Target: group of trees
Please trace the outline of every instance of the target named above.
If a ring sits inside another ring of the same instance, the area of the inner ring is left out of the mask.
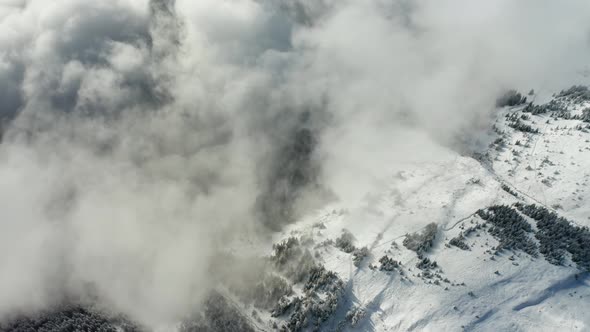
[[[358,325],[364,318],[365,317],[367,312],[366,311],[363,307],[355,307],[347,312],[346,317],[346,321],[348,321],[352,327],[354,327]]]
[[[502,184],[501,187],[504,191],[512,195],[513,196],[518,198],[519,197],[518,194],[507,185],[506,184]]]
[[[382,271],[386,271],[390,272],[400,267],[401,263],[393,259],[386,255],[379,259],[380,264],[380,270]]]
[[[489,229],[490,234],[494,235],[500,243],[497,247],[498,251],[504,249],[521,250],[532,256],[537,256],[540,252],[550,264],[565,265],[567,256],[581,269],[590,271],[590,229],[586,227],[580,227],[544,207],[531,204],[516,203],[513,207],[503,205],[493,206],[477,212],[478,216],[493,225]],[[521,213],[526,216],[532,218],[536,223],[536,232],[524,218]],[[534,239],[538,239],[538,244]]]
[[[535,134],[539,133],[539,130],[527,124],[520,120],[521,119],[516,118],[515,120],[512,120],[508,122],[508,126],[516,130],[527,133],[531,133]]]
[[[342,294],[339,292],[338,294],[332,293],[328,293],[323,298],[318,296],[309,296],[309,295],[296,299],[293,306],[291,306],[292,312],[286,324],[286,329],[289,331],[300,331],[305,330],[320,331],[322,324],[328,320],[336,311],[339,305]]]
[[[299,239],[291,237],[280,243],[273,245],[273,253],[270,258],[270,259],[277,271],[281,273],[290,280],[295,283],[306,281],[309,274],[316,264],[310,251],[302,246]]]
[[[551,101],[545,104],[541,105],[536,105],[531,102],[521,111],[529,114],[536,115],[548,113],[554,113],[558,115],[562,115],[568,113],[566,107],[560,102],[555,100],[551,100]]]
[[[472,234],[483,227],[481,226],[485,227],[485,223],[484,225],[477,223],[476,224],[476,225],[468,228],[459,233],[460,234],[456,237],[452,238],[449,242],[450,245],[455,246],[463,250],[470,250],[470,247],[463,241]]]
[[[587,86],[579,85],[575,85],[565,90],[563,90],[556,96],[564,98],[563,97],[576,101],[586,101],[590,100],[590,91],[588,87]]]
[[[343,283],[337,274],[332,271],[328,271],[323,265],[317,265],[310,271],[308,279],[305,284],[303,288],[306,292],[318,291],[329,292],[333,293],[338,291],[343,288]]]
[[[584,121],[582,122],[590,123],[590,108],[586,108],[584,109],[583,109],[581,114],[575,115],[571,118],[573,119],[578,120]]]
[[[352,254],[353,258],[353,262],[356,267],[359,267],[363,260],[369,255],[369,251],[367,247],[357,248],[354,244],[355,238],[348,230],[344,229],[342,232],[341,236],[336,239],[334,245],[342,251],[346,253]]]
[[[403,241],[403,245],[408,249],[414,251],[419,254],[428,251],[432,246],[436,237],[438,230],[436,223],[430,223],[420,232],[409,234],[408,233]]]
[[[366,246],[361,248],[356,249],[353,252],[353,262],[354,266],[359,267],[366,257],[369,256],[369,250]]]
[[[466,251],[471,249],[469,247],[465,242],[464,243],[465,238],[462,233],[456,237],[452,238],[449,242],[450,245],[454,246]]]
[[[522,96],[520,93],[515,90],[510,90],[496,100],[496,107],[500,108],[501,107],[510,106],[510,107],[519,105],[524,104],[528,101],[526,96]]]
[[[438,265],[436,261],[432,261],[427,257],[420,257],[419,255],[420,260],[419,261],[416,265],[416,267],[422,270],[426,271],[432,269],[434,269],[438,267]]]
[[[514,250],[521,250],[532,256],[537,256],[537,245],[533,239],[529,236],[533,230],[530,224],[515,210],[509,206],[503,205],[496,205],[483,210],[481,209],[476,212],[478,216],[493,225],[488,230],[490,234],[498,238],[499,244],[496,249],[497,253],[503,249]]]
[[[298,331],[310,329],[316,331],[320,330],[321,325],[325,322],[335,313],[339,306],[344,293],[344,283],[334,272],[326,270],[323,266],[317,265],[311,271],[308,279],[303,288],[305,292],[302,296],[289,299],[285,297],[278,302],[276,307],[272,312],[274,317],[289,315],[286,325],[287,331]]]
[[[520,202],[515,205],[518,210],[536,221],[537,229],[535,236],[539,241],[540,245],[540,252],[543,254],[547,261],[553,264],[560,265],[565,262],[565,254],[569,253],[573,262],[581,269],[590,270],[590,230],[586,227],[579,227],[566,219],[547,209],[533,204],[529,205],[525,205]]]
[[[14,320],[4,324],[0,323],[0,331],[9,332],[117,332],[122,329],[127,332],[139,332],[140,328],[123,318],[112,318],[102,314],[80,306],[66,306],[59,309],[30,317],[20,317]]]
[[[290,262],[293,258],[301,255],[303,251],[301,247],[298,239],[294,237],[291,237],[279,243],[273,244],[273,253],[270,258],[273,263],[279,268],[285,265]]]
[[[336,311],[341,301],[344,291],[344,284],[337,274],[328,270],[322,265],[316,262],[310,253],[297,238],[292,237],[287,240],[273,246],[274,251],[270,259],[278,270],[295,283],[303,283],[304,293],[300,296],[291,297],[286,293],[277,301],[271,312],[274,317],[288,316],[285,328],[290,331],[299,331],[308,329],[319,330],[321,325]],[[348,231],[336,241],[336,245],[353,252],[357,249],[352,245],[353,237]]]
[[[335,241],[335,246],[341,250],[346,253],[351,253],[357,249],[354,245],[355,238],[354,237],[348,230],[344,229],[343,231],[342,229],[342,234]]]
[[[545,104],[541,105],[536,105],[529,101],[527,106],[522,109],[522,112],[536,115],[550,113],[556,118],[569,119],[578,119],[586,122],[590,122],[590,108],[583,110],[582,115],[572,115],[567,106],[568,101],[579,102],[590,101],[590,92],[589,88],[585,86],[577,85],[561,91],[556,98]],[[521,104],[526,103],[526,98],[522,99],[519,93],[512,91],[498,100],[497,107],[508,106],[515,106]],[[536,132],[529,126],[519,121],[513,119],[508,125],[520,131],[529,132]]]

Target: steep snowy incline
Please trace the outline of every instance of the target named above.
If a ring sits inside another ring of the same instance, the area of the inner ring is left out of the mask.
[[[489,172],[472,158],[456,156],[447,160],[417,168],[412,164],[410,170],[399,172],[381,191],[369,194],[364,202],[354,209],[335,206],[294,226],[287,235],[313,239],[318,244],[337,238],[347,229],[354,237],[354,246],[368,248],[368,255],[358,267],[353,262],[354,256],[332,246],[319,246],[319,259],[328,269],[336,272],[344,280],[349,291],[346,301],[351,302],[350,308],[363,308],[366,313],[361,323],[348,329],[384,331],[411,330],[507,330],[541,330],[558,328],[563,321],[580,330],[590,325],[579,303],[590,304],[590,290],[586,279],[575,280],[576,268],[553,266],[541,258],[533,258],[522,252],[505,251],[495,256],[490,252],[499,242],[484,231],[478,231],[467,238],[468,251],[447,244],[463,230],[483,221],[472,214],[481,208],[498,204],[510,204],[517,201],[511,194],[507,193]],[[418,254],[404,247],[403,242],[406,234],[422,231],[429,223],[434,223],[439,227],[431,248],[425,254]],[[378,269],[380,258],[387,256],[400,263],[400,267],[391,273]],[[436,268],[423,270],[415,266],[421,261],[420,255],[438,263]],[[333,323],[330,327],[336,329],[339,324]]]
[[[323,330],[405,331],[440,330],[490,331],[507,330],[525,331],[590,330],[590,319],[584,311],[590,304],[590,278],[579,260],[577,264],[571,260],[576,254],[568,248],[560,265],[553,261],[542,236],[548,232],[542,222],[528,216],[522,207],[530,205],[566,217],[571,225],[590,225],[590,206],[584,198],[590,173],[590,126],[584,120],[588,101],[559,96],[547,106],[525,105],[499,110],[495,128],[498,138],[486,153],[474,157],[462,156],[450,150],[435,160],[397,165],[391,177],[368,193],[355,205],[332,205],[288,228],[276,240],[292,237],[305,239],[318,262],[343,279],[345,294],[330,318],[320,325]],[[411,242],[429,233],[433,233],[422,248],[413,246]],[[559,104],[558,110],[534,114],[533,108],[549,108]],[[588,250],[590,243],[580,242],[581,250]],[[583,233],[588,231],[581,228],[571,228]],[[291,316],[282,317],[287,323]]]
[[[531,196],[541,204],[554,209],[584,225],[590,225],[590,205],[587,198],[590,174],[590,95],[576,96],[576,86],[559,94],[555,99],[544,105],[524,105],[502,110],[495,127],[500,135],[489,155],[492,160],[494,171],[506,182]],[[584,87],[578,87],[580,93],[589,91]]]

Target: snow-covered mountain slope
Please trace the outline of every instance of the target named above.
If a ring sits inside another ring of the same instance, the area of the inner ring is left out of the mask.
[[[493,169],[506,182],[535,198],[539,203],[555,208],[565,215],[584,225],[590,225],[590,204],[585,204],[590,176],[590,114],[587,110],[590,105],[589,95],[576,96],[574,88],[569,91],[564,91],[546,105],[534,107],[520,106],[502,111],[496,127],[501,137],[490,154],[493,158]],[[523,124],[519,129],[515,129],[515,124]],[[583,87],[581,93],[588,92]]]
[[[355,205],[333,205],[293,225],[278,238],[297,237],[313,253],[318,263],[335,272],[343,283],[343,294],[339,303],[325,320],[318,325],[319,330],[430,331],[590,331],[590,319],[586,314],[590,301],[590,280],[582,261],[590,246],[588,236],[573,240],[585,252],[577,255],[579,264],[572,262],[571,243],[562,238],[543,236],[553,232],[553,228],[527,215],[525,206],[533,205],[547,215],[554,213],[569,219],[558,225],[569,225],[573,234],[587,233],[587,229],[575,227],[590,225],[590,206],[585,199],[590,168],[590,133],[584,110],[590,103],[583,97],[573,97],[565,91],[547,105],[536,107],[543,110],[555,106],[555,110],[534,111],[534,104],[500,109],[495,127],[498,138],[483,155],[462,156],[450,150],[436,161],[407,163]],[[424,250],[409,250],[408,234],[425,232],[431,223],[435,224],[434,236]],[[552,241],[568,243],[560,263],[552,259]],[[278,318],[289,324],[293,317],[288,313]],[[526,230],[517,237],[518,219]],[[484,221],[486,214],[480,209],[496,216]],[[349,240],[354,248],[341,244]]]
[[[466,236],[467,251],[447,244],[467,229],[483,222],[473,213],[480,208],[497,204],[517,202],[487,170],[471,158],[457,157],[456,159],[401,173],[379,192],[372,194],[365,203],[350,210],[335,206],[296,226],[288,235],[313,239],[314,244],[338,238],[345,228],[353,234],[355,247],[368,247],[368,256],[356,267],[353,262],[354,257],[331,245],[318,247],[319,261],[343,279],[347,293],[344,300],[348,309],[361,308],[367,312],[363,320],[351,329],[384,331],[411,330],[526,330],[553,330],[562,327],[583,330],[590,323],[584,315],[584,304],[590,304],[590,279],[574,277],[580,272],[576,268],[551,265],[541,257],[534,258],[518,250],[505,250],[496,255],[491,253],[498,244],[498,240],[481,228]],[[420,231],[433,221],[439,227],[432,246],[423,256],[437,262],[437,267],[429,270],[435,277],[425,276],[426,272],[416,267],[420,259],[418,254],[404,247],[403,242],[406,234]],[[385,255],[400,263],[400,267],[391,272],[381,271],[379,260]],[[338,326],[333,324],[328,329]]]
[[[217,273],[221,276],[219,289],[207,302],[204,312],[177,326],[165,327],[161,331],[305,331],[310,330],[335,331],[590,331],[590,318],[587,314],[590,303],[590,232],[584,226],[590,225],[590,203],[585,199],[590,169],[590,114],[586,109],[590,104],[590,93],[583,87],[558,94],[548,105],[525,104],[499,109],[493,129],[497,138],[486,150],[471,156],[462,155],[451,149],[438,148],[436,155],[416,156],[410,161],[394,163],[388,177],[380,179],[356,201],[336,202],[308,214],[273,237],[274,247],[267,243],[248,243],[232,249]],[[104,331],[130,329],[119,320]],[[31,321],[6,327],[7,331],[19,331],[19,327],[37,324]],[[234,269],[252,271],[236,279],[231,277]],[[103,318],[92,316],[95,324],[103,324]]]

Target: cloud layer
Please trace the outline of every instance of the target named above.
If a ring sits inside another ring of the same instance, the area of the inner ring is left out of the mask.
[[[590,5],[582,1],[531,1],[405,0],[337,1],[205,0],[27,1],[0,1],[0,100],[3,138],[0,154],[0,318],[23,311],[43,308],[66,298],[100,299],[103,305],[122,312],[149,326],[172,322],[193,311],[216,281],[208,269],[216,252],[236,238],[250,237],[280,228],[326,199],[354,199],[376,178],[385,176],[393,163],[438,149],[434,141],[452,144],[458,134],[476,141],[493,109],[495,98],[507,88],[550,90],[579,82],[578,71],[587,69],[590,38]]]

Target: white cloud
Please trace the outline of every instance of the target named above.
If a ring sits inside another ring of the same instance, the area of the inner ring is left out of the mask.
[[[254,202],[281,180],[285,147],[289,148],[304,109],[311,112],[311,128],[320,142],[311,162],[321,165],[321,184],[342,199],[350,199],[388,172],[391,164],[422,152],[422,159],[437,154],[435,141],[450,142],[457,133],[487,118],[499,93],[508,88],[552,90],[579,79],[574,73],[587,67],[590,20],[590,5],[577,1],[470,1],[466,0],[350,1],[177,0],[175,16],[165,10],[151,14],[147,0],[89,1],[83,0],[0,2],[0,113],[15,116],[6,130],[0,153],[0,271],[0,317],[54,303],[63,295],[88,296],[95,292],[106,305],[149,325],[175,320],[194,309],[217,279],[207,273],[214,254],[227,239],[246,229],[259,229]]]

